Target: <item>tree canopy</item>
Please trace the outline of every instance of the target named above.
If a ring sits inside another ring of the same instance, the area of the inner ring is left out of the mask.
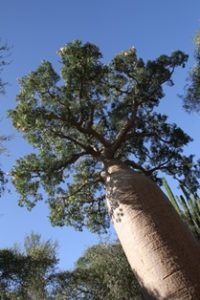
[[[104,166],[114,159],[125,163],[136,171],[141,172],[159,182],[159,170],[172,176],[195,193],[199,186],[198,179],[200,167],[200,162],[194,162],[193,155],[185,156],[182,149],[192,140],[184,131],[175,124],[168,123],[166,115],[157,112],[156,108],[164,96],[163,84],[173,85],[172,76],[176,67],[180,66],[184,67],[188,56],[180,51],[176,51],[169,55],[162,55],[154,60],[145,61],[137,56],[136,49],[131,48],[115,56],[110,63],[103,63],[101,53],[98,47],[90,43],[82,44],[79,40],[67,44],[58,51],[61,61],[61,75],[57,74],[50,62],[44,60],[37,69],[24,77],[20,81],[21,90],[17,97],[17,107],[9,112],[15,127],[22,132],[27,141],[32,144],[35,149],[32,153],[18,160],[12,172],[13,181],[20,196],[19,205],[26,205],[30,210],[40,200],[44,198],[44,191],[46,192],[50,209],[50,218],[53,224],[61,226],[66,225],[71,225],[80,230],[85,226],[94,231],[105,230],[109,225],[109,220],[105,204],[104,182],[102,176],[102,170]]]
[[[98,244],[87,249],[83,256],[79,258],[73,271],[69,272],[61,272],[56,275],[55,294],[58,300],[67,299],[82,299],[101,300],[106,299],[110,300],[133,299],[142,299],[139,286],[136,280],[121,247],[117,242],[113,244]]]

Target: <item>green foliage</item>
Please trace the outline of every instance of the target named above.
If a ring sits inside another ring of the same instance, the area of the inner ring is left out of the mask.
[[[56,250],[56,244],[50,241],[42,242],[40,235],[32,234],[26,237],[24,244],[25,251],[19,251],[16,247],[12,249],[6,249],[0,250],[0,299],[6,300],[8,298],[9,299],[34,300],[47,299],[47,288],[50,282],[50,278],[55,272],[55,266],[58,261],[56,257],[55,248]]]
[[[83,256],[79,258],[73,271],[57,271],[56,267],[58,262],[56,255],[56,244],[49,240],[44,242],[39,234],[31,234],[25,238],[23,250],[16,246],[11,249],[0,249],[0,299],[5,300],[52,300],[80,299],[89,300],[101,300],[141,299],[138,283],[131,270],[127,260],[120,245],[118,244],[101,244],[88,248]]]
[[[200,198],[196,195],[197,194],[193,195],[187,190],[187,188],[182,185],[180,187],[183,194],[183,195],[178,196],[174,196],[174,195],[169,186],[165,178],[163,178],[162,181],[164,187],[171,202],[177,211],[185,221],[186,221],[196,237],[200,240]]]
[[[162,178],[162,184],[167,194],[170,201],[178,213],[181,214],[181,210],[177,202],[177,198],[174,195],[166,179],[164,178]]]
[[[94,45],[90,43],[83,44],[79,41],[75,41],[66,45],[58,51],[61,61],[61,77],[55,72],[50,62],[45,61],[35,70],[20,80],[21,89],[17,99],[17,107],[9,113],[14,125],[35,148],[35,152],[19,159],[12,171],[13,181],[21,196],[19,203],[31,208],[44,197],[44,191],[47,196],[50,209],[50,218],[53,224],[61,226],[66,225],[71,225],[80,230],[85,226],[94,231],[106,230],[109,225],[109,219],[106,211],[105,202],[104,182],[100,174],[104,166],[114,159],[125,163],[135,170],[142,172],[158,181],[158,170],[167,173],[186,185],[191,191],[196,191],[199,186],[197,178],[200,163],[194,163],[193,155],[187,156],[183,155],[183,147],[190,142],[191,138],[176,125],[167,122],[167,116],[159,113],[155,110],[164,96],[163,87],[164,83],[173,85],[172,76],[176,67],[184,66],[188,56],[180,51],[173,52],[170,56],[162,55],[157,59],[145,62],[137,56],[136,50],[132,48],[119,54],[108,64],[102,63],[100,50]]]
[[[193,68],[190,73],[190,75],[188,79],[189,83],[186,87],[186,93],[183,98],[184,100],[184,107],[188,112],[197,111],[195,112],[200,112],[200,33],[198,33],[195,38],[194,43],[195,41],[195,64]]]
[[[142,299],[137,281],[133,274],[131,269],[120,245],[118,244],[99,244],[88,249],[82,257],[77,261],[75,269],[71,272],[64,272],[57,275],[57,285],[55,291],[55,299],[60,300],[68,299],[101,300],[107,299],[108,300],[121,300]]]

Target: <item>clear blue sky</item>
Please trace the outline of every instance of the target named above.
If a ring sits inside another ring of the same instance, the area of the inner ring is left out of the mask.
[[[171,121],[177,123],[194,138],[194,142],[186,149],[186,153],[194,153],[200,158],[200,146],[199,128],[200,116],[186,114],[181,107],[181,100],[176,96],[183,93],[183,89],[186,82],[187,73],[193,62],[193,37],[200,28],[200,0],[191,1],[173,0],[164,1],[160,0],[100,0],[15,0],[1,0],[0,9],[0,16],[1,40],[11,45],[11,64],[7,67],[2,75],[8,83],[6,95],[1,96],[1,107],[0,111],[1,127],[0,134],[8,134],[13,136],[12,142],[7,143],[8,155],[0,158],[2,167],[8,172],[16,159],[31,150],[31,149],[17,132],[13,129],[10,121],[6,117],[6,111],[15,106],[15,97],[19,90],[17,79],[35,69],[43,59],[50,60],[59,71],[58,57],[55,52],[64,44],[75,39],[96,43],[102,51],[105,61],[109,61],[117,53],[134,45],[137,49],[139,55],[145,59],[154,58],[163,53],[168,54],[175,50],[180,49],[191,55],[186,70],[178,70],[174,78],[176,85],[172,88],[166,88],[166,98],[161,106],[162,111],[169,115]],[[22,243],[24,236],[32,231],[41,233],[44,239],[50,238],[59,242],[60,267],[65,268],[72,267],[74,262],[87,246],[98,241],[98,236],[90,234],[86,231],[80,233],[68,228],[53,228],[48,221],[48,211],[45,204],[41,203],[31,212],[17,206],[17,195],[11,186],[11,193],[6,193],[0,200],[0,247],[10,247],[16,242]]]

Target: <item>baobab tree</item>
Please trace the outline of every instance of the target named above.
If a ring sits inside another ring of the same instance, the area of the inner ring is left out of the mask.
[[[118,55],[108,64],[102,63],[100,50],[91,43],[82,44],[79,40],[66,45],[58,51],[61,59],[62,68],[60,77],[48,61],[43,61],[36,71],[32,72],[20,80],[21,89],[17,99],[17,107],[9,112],[14,125],[36,149],[33,153],[19,159],[12,171],[13,181],[20,196],[19,204],[31,208],[47,194],[51,223],[59,226],[70,225],[80,230],[85,226],[94,231],[107,230],[111,218],[128,260],[146,295],[158,299],[200,299],[200,271],[197,262],[200,258],[199,245],[155,182],[159,183],[159,172],[163,172],[178,180],[195,194],[198,188],[199,163],[194,163],[193,155],[187,156],[183,154],[183,147],[192,140],[184,131],[175,124],[168,123],[167,116],[157,112],[156,108],[164,97],[163,84],[173,85],[172,76],[176,67],[185,65],[188,56],[178,50],[169,56],[163,54],[157,59],[145,62],[137,56],[136,50],[132,48]]]

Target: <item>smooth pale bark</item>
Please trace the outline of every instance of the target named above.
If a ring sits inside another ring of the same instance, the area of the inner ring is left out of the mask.
[[[200,245],[195,239],[185,223],[183,223],[179,216],[164,194],[153,181],[140,173],[134,172],[124,165],[118,164],[114,164],[107,168],[105,174],[106,179],[107,203],[118,236],[130,264],[147,296],[147,299],[200,299]]]

